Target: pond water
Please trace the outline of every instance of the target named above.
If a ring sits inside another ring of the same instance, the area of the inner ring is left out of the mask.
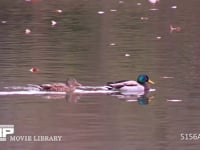
[[[57,149],[84,150],[134,150],[153,149],[151,150],[186,149],[195,150],[199,149],[200,137],[194,138],[196,134],[200,134],[200,94],[199,90],[200,86],[199,76],[200,72],[199,50],[200,46],[200,30],[199,9],[200,1],[176,0],[160,1],[153,5],[147,0],[126,0],[122,1],[116,0],[59,0],[55,1],[39,0],[0,0],[0,64],[1,70],[0,79],[0,125],[10,124],[15,126],[13,136],[62,136],[62,140],[57,142],[27,141],[9,141],[9,135],[6,142],[1,142],[0,147],[5,150],[41,150],[46,149],[53,150]],[[82,84],[86,86],[103,86],[108,81],[127,79],[135,80],[140,73],[146,73],[156,84],[151,86],[153,90],[145,97],[132,97],[126,98],[105,93],[68,95],[64,94],[30,93],[27,85],[54,82],[65,82],[67,77],[74,77]],[[34,66],[38,67],[39,71],[35,73],[28,71]]]

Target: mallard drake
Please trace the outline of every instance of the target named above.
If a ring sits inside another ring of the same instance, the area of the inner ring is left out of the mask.
[[[82,85],[75,80],[77,79],[72,78],[71,79],[67,79],[66,83],[65,84],[63,83],[58,83],[46,84],[42,84],[39,86],[40,90],[46,91],[50,91],[65,92],[72,92],[79,86],[80,86]]]
[[[107,82],[108,89],[113,90],[118,90],[123,93],[127,93],[127,92],[131,93],[135,93],[139,92],[138,93],[142,92],[143,93],[144,91],[148,91],[149,89],[149,87],[147,83],[154,84],[155,84],[154,82],[150,80],[148,76],[145,74],[141,74],[137,77],[137,81],[131,80],[124,80],[113,82]]]

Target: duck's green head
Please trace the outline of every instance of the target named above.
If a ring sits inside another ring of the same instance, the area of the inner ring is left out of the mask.
[[[137,82],[141,84],[145,84],[147,82],[151,84],[156,84],[154,82],[150,80],[148,76],[145,74],[140,74],[137,79]]]

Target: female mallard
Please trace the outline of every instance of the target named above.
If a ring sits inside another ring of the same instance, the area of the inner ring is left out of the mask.
[[[65,92],[73,92],[76,88],[77,87],[82,85],[76,81],[76,80],[72,78],[73,79],[67,79],[66,83],[65,84],[63,83],[57,83],[47,84],[43,84],[39,86],[40,90],[46,91],[50,91]]]
[[[145,74],[141,74],[137,77],[137,81],[129,80],[124,80],[113,82],[109,82],[107,83],[108,89],[114,90],[118,90],[123,93],[134,93],[148,91],[149,89],[149,87],[147,83],[154,84],[154,82],[150,80],[148,76]]]

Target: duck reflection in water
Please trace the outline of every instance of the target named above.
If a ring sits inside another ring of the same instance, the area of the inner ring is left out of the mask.
[[[139,105],[144,105],[151,104],[149,103],[153,100],[154,96],[148,96],[149,91],[144,92],[142,95],[140,95],[127,94],[121,93],[120,92],[118,93],[112,94],[110,95],[116,97],[120,100],[122,100],[126,102],[138,102]]]
[[[150,104],[154,97],[155,96],[148,96],[148,94],[146,93],[143,95],[124,95],[121,93],[115,93],[111,94],[104,94],[106,95],[115,97],[120,100],[127,102],[138,102],[139,105],[146,105]],[[68,93],[65,94],[67,95],[61,95],[57,94],[53,95],[54,94],[49,95],[45,95],[44,98],[49,99],[66,99],[66,102],[71,103],[78,103],[80,100],[82,95],[83,96],[87,94],[83,94],[72,92]]]
[[[128,94],[127,93],[125,94],[121,92],[117,91],[119,92],[109,93],[104,93],[104,95],[112,96],[118,98],[116,99],[121,100],[127,102],[136,102],[140,105],[147,105],[151,103],[154,98],[154,96],[149,96],[149,91],[145,91],[142,95]],[[66,97],[65,97],[67,101],[68,102],[77,103],[82,98],[80,97],[86,95],[90,95],[89,93],[85,94],[82,94],[74,92],[72,93],[67,93]],[[100,94],[99,92],[98,95]]]

